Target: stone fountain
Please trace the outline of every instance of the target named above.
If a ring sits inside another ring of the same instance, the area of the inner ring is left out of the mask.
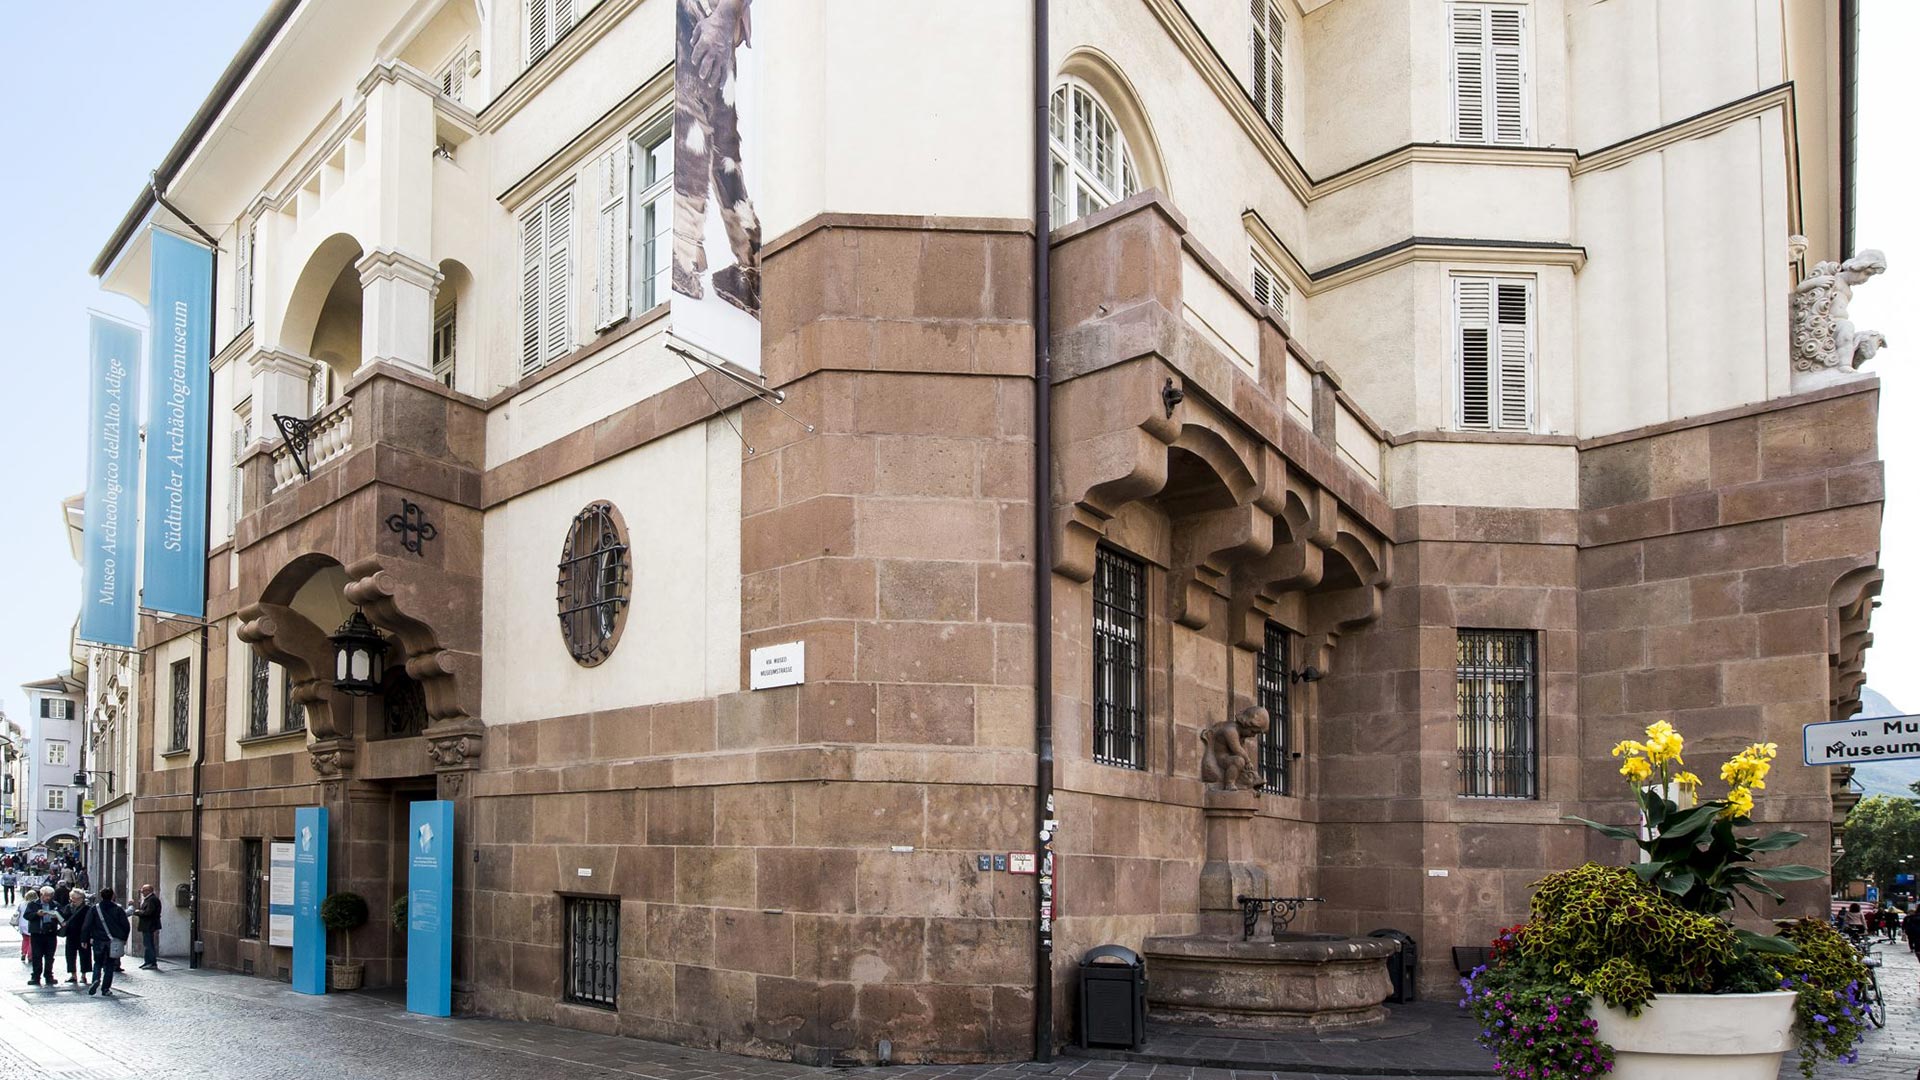
[[[1316,897],[1271,897],[1267,874],[1253,859],[1252,831],[1261,803],[1261,778],[1254,746],[1270,724],[1265,709],[1249,707],[1203,731],[1202,779],[1208,783],[1204,801],[1206,857],[1199,884],[1200,934],[1150,937],[1143,946],[1149,973],[1149,1009],[1158,1020],[1260,1031],[1323,1031],[1377,1024],[1388,1016],[1383,1003],[1392,991],[1387,965],[1399,946],[1391,940],[1289,931],[1290,924],[1305,904],[1320,902]],[[1268,920],[1268,934],[1257,935],[1261,916]]]

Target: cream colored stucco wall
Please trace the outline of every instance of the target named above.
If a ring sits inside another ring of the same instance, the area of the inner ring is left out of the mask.
[[[512,673],[485,681],[481,714],[490,725],[707,696],[738,690],[740,674],[740,440],[722,419],[680,431],[491,509],[484,515],[485,558],[483,667],[488,671]],[[632,566],[632,601],[617,648],[598,667],[582,668],[569,656],[557,622],[554,572],[573,516],[599,498],[613,502],[627,524]]]
[[[1578,507],[1578,474],[1577,451],[1574,447],[1477,443],[1419,442],[1388,448],[1388,490],[1395,505],[1444,505],[1574,509]]]

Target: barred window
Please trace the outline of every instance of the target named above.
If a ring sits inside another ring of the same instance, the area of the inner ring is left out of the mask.
[[[573,658],[584,667],[597,665],[609,656],[617,642],[630,596],[630,565],[625,526],[613,504],[603,501],[590,504],[573,519],[559,565],[558,608],[564,639]]]
[[[611,1009],[617,1009],[620,912],[619,898],[564,896],[563,900],[565,933],[565,1001]]]
[[[270,692],[270,662],[256,650],[249,649],[249,689],[246,733],[248,737],[263,736],[269,734]]]
[[[1457,637],[1457,723],[1462,795],[1526,799],[1537,797],[1537,717],[1538,683],[1537,637],[1531,630],[1460,629]]]
[[[261,936],[262,914],[262,883],[263,871],[262,850],[263,844],[260,839],[242,839],[242,886],[242,938],[257,939]]]
[[[282,666],[282,732],[293,732],[306,730],[306,717],[304,704],[294,701],[292,697],[294,682],[289,672]]]
[[[1104,546],[1098,550],[1094,581],[1094,757],[1100,763],[1135,769],[1145,769],[1144,677],[1146,596],[1144,563]]]
[[[1264,646],[1256,661],[1256,687],[1259,705],[1268,711],[1270,723],[1269,731],[1259,738],[1258,746],[1264,791],[1286,795],[1290,789],[1290,763],[1291,751],[1289,706],[1290,636],[1285,628],[1269,620],[1265,625]]]
[[[170,666],[170,730],[169,751],[180,751],[188,749],[191,665],[191,660],[181,658]]]

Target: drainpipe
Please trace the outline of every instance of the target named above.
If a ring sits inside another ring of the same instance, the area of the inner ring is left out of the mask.
[[[1035,656],[1035,833],[1038,838],[1034,956],[1035,1061],[1050,1062],[1053,1056],[1053,993],[1054,856],[1052,846],[1056,818],[1054,803],[1054,754],[1051,709],[1052,687],[1051,519],[1050,360],[1050,289],[1049,274],[1050,202],[1049,92],[1051,83],[1049,53],[1049,0],[1034,0],[1032,152],[1034,215],[1032,318],[1034,358],[1033,605]]]
[[[205,764],[208,722],[208,690],[211,623],[208,614],[211,587],[210,570],[203,570],[202,612],[198,669],[199,695],[198,736],[192,771],[191,861],[189,883],[189,967],[200,968],[202,961],[200,930],[200,885],[203,826],[203,768]],[[218,347],[213,325],[218,296],[218,241],[165,198],[156,173],[150,176],[150,188],[156,202],[185,224],[214,250],[210,261],[209,332],[209,367]],[[211,537],[211,483],[212,475],[213,411],[210,406],[207,410],[206,430],[207,448],[205,471],[203,537]]]

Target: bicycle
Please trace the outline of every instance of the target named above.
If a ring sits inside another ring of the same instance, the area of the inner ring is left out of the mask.
[[[1854,947],[1860,953],[1861,961],[1867,972],[1866,984],[1862,988],[1862,1001],[1867,1020],[1877,1029],[1883,1029],[1886,1024],[1887,1013],[1883,995],[1877,979],[1877,972],[1882,964],[1882,959],[1876,955],[1873,941],[1855,940]]]

